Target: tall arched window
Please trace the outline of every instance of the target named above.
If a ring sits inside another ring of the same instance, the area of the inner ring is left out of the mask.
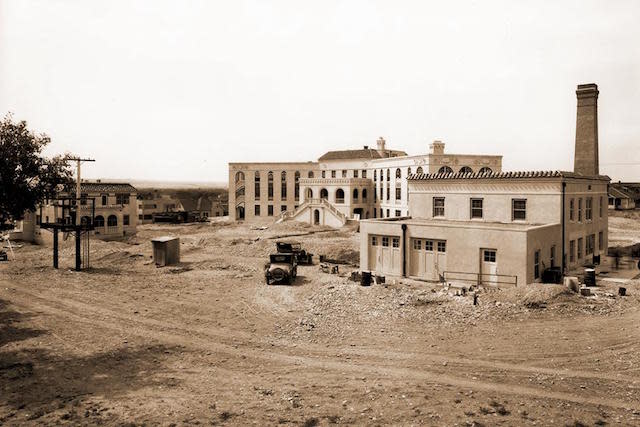
[[[281,200],[286,200],[287,196],[287,188],[286,177],[287,175],[285,171],[284,171],[282,172],[281,173]]]
[[[395,175],[396,179],[401,178],[401,169],[399,168],[397,168],[395,172]]]
[[[367,191],[368,190],[364,189],[362,191],[362,201],[365,202],[366,202],[367,198]]]
[[[313,190],[311,188],[307,188],[306,193],[306,199],[308,199],[308,200],[313,198]]]
[[[256,171],[254,175],[254,199],[256,200],[260,200],[260,190],[261,192],[260,183],[260,172]]]
[[[308,174],[308,178],[314,178],[314,173],[313,171],[309,171]]]
[[[418,167],[416,171],[417,174],[423,174],[423,170],[422,167]]]
[[[105,223],[104,218],[102,215],[99,215],[95,217],[94,222],[94,226],[97,227],[104,227]]]
[[[320,192],[320,198],[325,200],[328,199],[328,193],[327,189],[323,188],[322,188]]]
[[[442,166],[438,171],[439,174],[452,174],[453,172],[453,170],[448,166]]]
[[[110,215],[107,220],[107,224],[109,227],[116,226],[117,226],[117,217],[114,215]]]
[[[473,171],[470,167],[466,166],[463,166],[460,170],[459,172],[465,174],[469,173],[473,173]]]
[[[300,183],[299,185],[300,177],[300,172],[298,171],[296,171],[294,176],[295,180],[294,195],[296,201],[299,200],[300,190]]]
[[[344,203],[344,196],[345,198],[344,191],[340,188],[336,190],[336,203]]]
[[[236,173],[235,178],[235,182],[237,183],[245,180],[245,177],[244,172],[240,171]]]
[[[411,167],[409,167],[407,171],[407,175],[411,175],[412,171]]]
[[[274,172],[270,171],[268,173],[268,200],[273,200],[274,189],[273,188],[273,173]]]
[[[353,192],[353,200],[356,201],[358,200],[359,192],[358,194],[358,189],[354,189]]]
[[[479,171],[480,174],[483,174],[488,173],[488,174],[492,173],[492,169],[488,167],[482,167]]]
[[[390,169],[387,169],[386,172],[386,180],[389,181],[390,181]]]

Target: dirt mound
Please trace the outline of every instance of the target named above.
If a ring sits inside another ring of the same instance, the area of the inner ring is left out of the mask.
[[[554,302],[566,302],[578,300],[578,296],[566,287],[554,284],[532,284],[526,286],[508,289],[505,289],[502,293],[500,300],[522,306],[532,308],[541,308]]]

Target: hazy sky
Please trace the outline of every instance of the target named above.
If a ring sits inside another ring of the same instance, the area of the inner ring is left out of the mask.
[[[601,171],[616,179],[640,181],[640,1],[336,1],[60,1],[0,0],[0,115],[12,110],[16,119],[26,119],[32,129],[47,133],[53,138],[48,154],[68,151],[98,160],[82,169],[85,177],[207,181],[226,181],[228,161],[303,161],[316,159],[327,150],[373,145],[379,135],[386,138],[390,147],[414,154],[425,153],[432,139],[444,140],[447,152],[503,154],[503,169],[572,169],[576,110],[575,88],[578,83],[596,82],[600,88],[599,113]]]

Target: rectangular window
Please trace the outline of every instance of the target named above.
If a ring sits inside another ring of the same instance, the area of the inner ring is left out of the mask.
[[[373,246],[377,246],[378,244],[378,240],[377,236],[371,236],[371,245]]]
[[[526,220],[526,199],[512,199],[512,220]]]
[[[367,172],[366,170],[362,170],[362,175],[361,173],[362,178],[367,178]]]
[[[578,260],[582,259],[583,257],[583,238],[578,238],[577,243],[577,254]]]
[[[588,197],[585,202],[585,220],[588,221],[592,221],[592,209],[593,199],[592,197]]]
[[[321,171],[321,176],[322,178],[326,178],[326,171],[324,170]]]
[[[578,222],[582,222],[582,198],[579,198],[578,201]]]
[[[386,209],[386,217],[389,218],[390,216],[390,210],[388,209]]]
[[[286,181],[282,181],[281,184],[281,200],[287,200],[287,185]]]
[[[130,219],[129,215],[123,215],[123,225],[126,226],[130,225]]]
[[[81,193],[81,197],[80,204],[82,205],[86,205],[87,203],[87,197],[88,197],[86,193]]]
[[[354,178],[358,178],[358,170],[353,170],[353,176]]]
[[[106,194],[102,194],[101,197],[101,202],[102,206],[106,206],[108,203],[108,195]]]
[[[555,259],[556,247],[557,246],[553,245],[550,250],[550,267],[555,267]]]
[[[574,221],[575,217],[575,199],[573,198],[571,198],[569,204],[569,219],[570,221]]]
[[[425,243],[425,250],[428,251],[433,251],[433,241],[429,240],[426,240]]]
[[[36,225],[40,226],[39,225],[41,224],[41,217],[40,215],[36,215]]]
[[[400,240],[398,237],[393,237],[392,242],[392,247],[397,248],[399,248],[399,244]]]
[[[268,216],[273,216],[273,205],[268,205]]]
[[[433,217],[444,217],[445,215],[445,198],[441,197],[434,197],[433,200]]]
[[[254,216],[260,216],[260,205],[254,205]]]
[[[260,200],[260,183],[261,182],[257,181],[254,186],[254,200]]]
[[[472,198],[471,201],[471,218],[483,218],[483,199],[476,199]]]
[[[389,237],[385,236],[383,237],[382,238],[382,246],[384,247],[388,247],[389,245]]]
[[[413,249],[416,250],[421,250],[422,248],[422,241],[419,239],[414,239],[413,242]]]
[[[331,178],[336,178],[336,172],[337,171],[333,170],[331,172]]]
[[[395,200],[401,200],[401,188],[395,188]]]
[[[590,255],[594,253],[595,239],[595,234],[591,234],[586,237],[586,242],[585,255]]]
[[[387,183],[386,192],[386,200],[389,201],[390,199],[390,185],[391,184]]]
[[[128,205],[129,203],[129,194],[117,194],[116,197],[116,204],[121,205]]]
[[[342,178],[347,178],[347,170],[342,170],[341,173]]]
[[[601,230],[598,234],[598,247],[600,251],[603,251],[604,249],[603,233]]]
[[[287,211],[287,206],[285,205],[281,205],[281,212],[283,212]]]
[[[496,262],[496,251],[492,250],[484,250],[484,262]]]
[[[534,252],[534,279],[539,279],[540,277],[540,252],[539,250]]]
[[[602,218],[603,216],[603,198],[604,197],[600,196],[599,201],[599,217]]]
[[[381,184],[380,189],[380,197],[379,197],[381,201],[384,199],[384,189]]]
[[[442,253],[446,252],[446,242],[444,241],[438,241],[437,244],[437,252],[442,252]]]
[[[571,240],[569,246],[569,259],[570,263],[574,263],[575,261],[576,252],[575,249],[575,240]]]
[[[399,210],[395,210],[395,217],[400,217],[401,215],[401,211]]]
[[[143,215],[141,214],[139,214],[138,217],[139,220],[143,220]]]

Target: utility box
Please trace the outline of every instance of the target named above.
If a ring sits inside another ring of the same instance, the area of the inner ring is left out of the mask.
[[[152,238],[153,256],[156,266],[164,266],[180,263],[180,241],[178,237],[168,236],[162,236],[164,237]]]

